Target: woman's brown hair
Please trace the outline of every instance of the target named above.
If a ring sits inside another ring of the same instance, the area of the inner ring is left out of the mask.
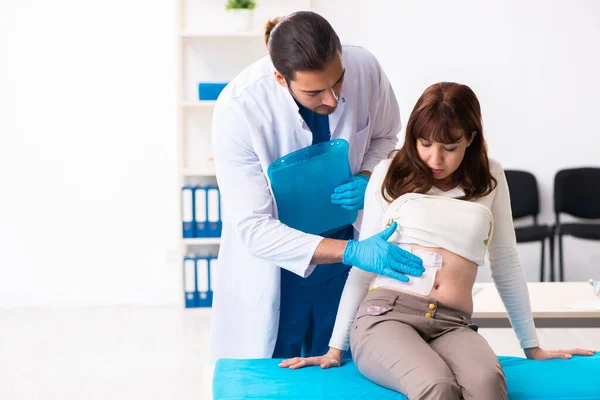
[[[433,187],[434,179],[431,170],[420,158],[417,151],[417,139],[424,139],[448,144],[455,143],[462,137],[466,140],[473,140],[467,148],[462,162],[452,176],[453,184],[459,185],[466,194],[459,199],[468,200],[479,198],[491,193],[497,183],[495,178],[491,176],[486,144],[483,133],[480,104],[475,94],[468,86],[450,82],[442,82],[429,86],[418,100],[407,123],[404,145],[390,154],[392,160],[382,185],[382,196],[388,203],[406,193],[426,193]]]

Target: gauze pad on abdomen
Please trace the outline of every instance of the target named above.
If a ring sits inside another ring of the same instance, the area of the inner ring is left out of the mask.
[[[423,265],[425,269],[421,277],[407,275],[409,282],[403,282],[392,278],[386,277],[380,275],[376,277],[371,288],[375,288],[384,286],[412,292],[424,295],[429,295],[433,287],[437,271],[442,268],[443,262],[442,256],[439,253],[431,252],[421,249],[417,249],[411,253],[419,257],[423,260]],[[410,246],[399,246],[407,251],[411,252]]]

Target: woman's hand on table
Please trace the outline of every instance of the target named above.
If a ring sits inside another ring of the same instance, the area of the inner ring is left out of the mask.
[[[282,361],[278,366],[282,368],[297,369],[309,366],[319,366],[324,369],[332,367],[340,367],[342,358],[343,351],[332,347],[324,356],[306,357],[307,358],[297,357]]]
[[[589,350],[577,348],[572,349],[560,350],[545,350],[540,347],[535,347],[531,348],[524,349],[525,354],[528,359],[538,360],[561,359],[570,359],[573,355],[588,356],[595,354],[596,350]]]

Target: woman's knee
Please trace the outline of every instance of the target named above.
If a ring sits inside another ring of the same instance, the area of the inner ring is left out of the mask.
[[[430,400],[447,399],[452,400],[461,398],[461,389],[453,378],[443,378],[434,380],[424,381],[423,383],[417,391],[408,395],[409,399]]]
[[[425,365],[413,374],[405,375],[401,380],[401,385],[407,389],[405,394],[409,399],[421,399],[425,400],[442,399],[447,400],[459,399],[461,395],[461,388],[458,384],[453,374],[447,366],[443,365],[436,365],[436,363],[432,363],[428,365]]]
[[[500,365],[490,368],[482,368],[472,371],[471,376],[467,377],[466,382],[463,383],[463,391],[464,399],[484,399],[482,398],[493,400],[507,399],[507,390],[505,376]]]

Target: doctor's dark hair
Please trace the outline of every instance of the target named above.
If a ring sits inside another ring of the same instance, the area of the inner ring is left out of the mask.
[[[295,71],[320,71],[342,51],[340,40],[333,28],[326,19],[316,13],[308,11],[298,11],[284,17],[269,20],[265,29],[265,40],[270,56],[275,68],[288,82],[295,79]]]
[[[429,86],[418,100],[409,118],[406,130],[404,145],[390,154],[392,161],[382,184],[382,196],[388,203],[406,193],[426,193],[433,187],[434,179],[431,170],[419,157],[417,149],[417,139],[424,139],[448,144],[455,143],[462,137],[468,141],[475,132],[472,143],[467,148],[463,160],[453,175],[454,184],[459,185],[466,194],[459,199],[468,200],[479,198],[487,195],[493,191],[497,184],[496,179],[491,175],[483,131],[480,104],[475,94],[468,86],[450,82],[442,82]]]

